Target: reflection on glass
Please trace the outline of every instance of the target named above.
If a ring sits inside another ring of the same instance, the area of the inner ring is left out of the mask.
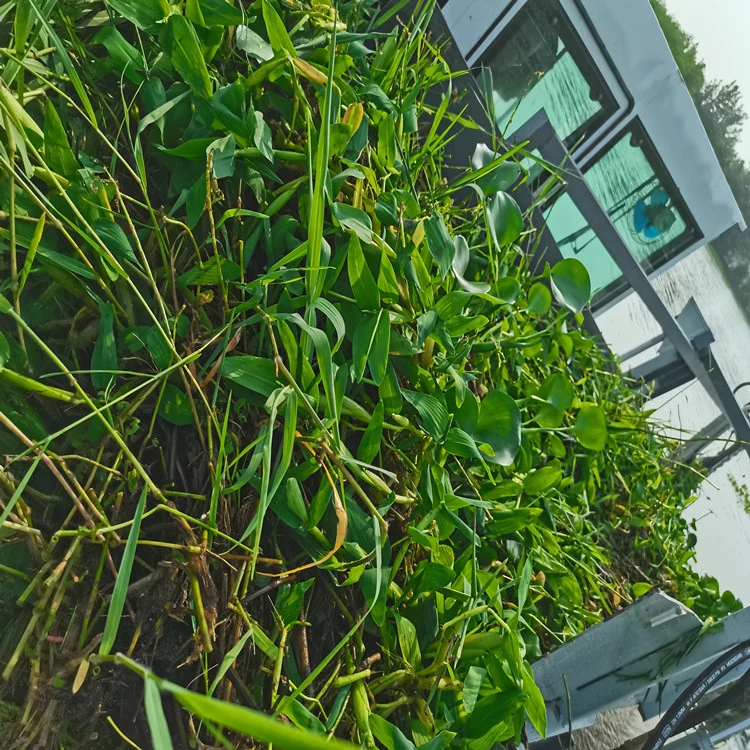
[[[662,182],[647,156],[640,138],[629,132],[604,153],[585,173],[587,182],[631,251],[647,272],[651,271],[673,256],[694,239],[694,231],[672,196],[672,188]],[[586,265],[592,279],[592,288],[598,292],[609,287],[621,277],[621,272],[568,196],[563,194],[547,212],[548,226],[565,257],[576,257]]]
[[[552,0],[532,0],[519,13],[497,42],[497,52],[486,60],[483,84],[486,91],[492,90],[496,122],[507,138],[543,107],[559,136],[564,140],[577,140],[603,111],[611,106],[610,97],[604,95],[603,87],[596,85],[593,67],[586,60],[581,43],[570,28],[562,12]]]

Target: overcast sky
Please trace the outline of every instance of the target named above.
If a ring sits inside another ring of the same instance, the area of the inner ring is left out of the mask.
[[[736,79],[743,93],[745,109],[750,112],[750,0],[665,0],[666,7],[698,44],[699,55],[706,64],[706,76],[729,82]],[[745,126],[744,137],[739,148],[740,154],[745,160],[750,161],[750,122]]]

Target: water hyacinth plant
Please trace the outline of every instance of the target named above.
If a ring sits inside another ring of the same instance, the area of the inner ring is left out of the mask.
[[[444,169],[444,154],[458,131],[476,128],[461,109],[462,71],[451,72],[429,25],[433,2],[382,12],[369,0],[185,0],[12,0],[0,8],[3,66],[0,82],[0,473],[3,706],[0,723],[4,747],[91,747],[105,742],[140,747],[416,748],[489,748],[521,741],[527,721],[544,735],[547,715],[530,662],[657,584],[714,617],[738,607],[733,597],[701,599],[699,579],[689,568],[694,540],[680,514],[701,477],[671,460],[673,446],[646,420],[642,398],[581,326],[591,290],[585,267],[573,259],[536,271],[531,261],[538,236],[511,193],[528,176],[519,162],[526,149],[480,148],[462,170]]]

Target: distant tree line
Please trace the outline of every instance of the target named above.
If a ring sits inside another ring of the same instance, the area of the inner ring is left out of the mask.
[[[652,0],[653,7],[686,84],[692,96],[710,140],[745,219],[750,222],[750,167],[739,155],[737,149],[747,115],[743,107],[742,96],[737,83],[711,80],[706,77],[705,64],[699,57],[696,43],[669,13],[661,0]],[[744,233],[733,227],[711,244],[724,269],[727,280],[746,314],[750,316],[750,229]]]

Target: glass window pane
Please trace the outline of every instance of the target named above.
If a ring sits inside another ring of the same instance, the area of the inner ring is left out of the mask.
[[[601,156],[585,173],[586,180],[632,253],[647,272],[657,268],[697,238],[697,233],[668,179],[663,179],[647,155],[643,136],[636,131],[629,131]],[[567,195],[562,195],[547,212],[548,226],[564,257],[576,257],[586,265],[592,279],[592,290],[599,291],[611,288],[621,278],[621,272]]]
[[[585,53],[581,42],[569,26],[564,14],[553,0],[531,0],[519,13],[500,36],[484,63],[485,69],[483,85],[488,93],[491,85],[496,121],[500,130],[508,137],[543,107],[559,136],[564,140],[576,141],[602,117],[615,108],[614,99],[606,93]]]

